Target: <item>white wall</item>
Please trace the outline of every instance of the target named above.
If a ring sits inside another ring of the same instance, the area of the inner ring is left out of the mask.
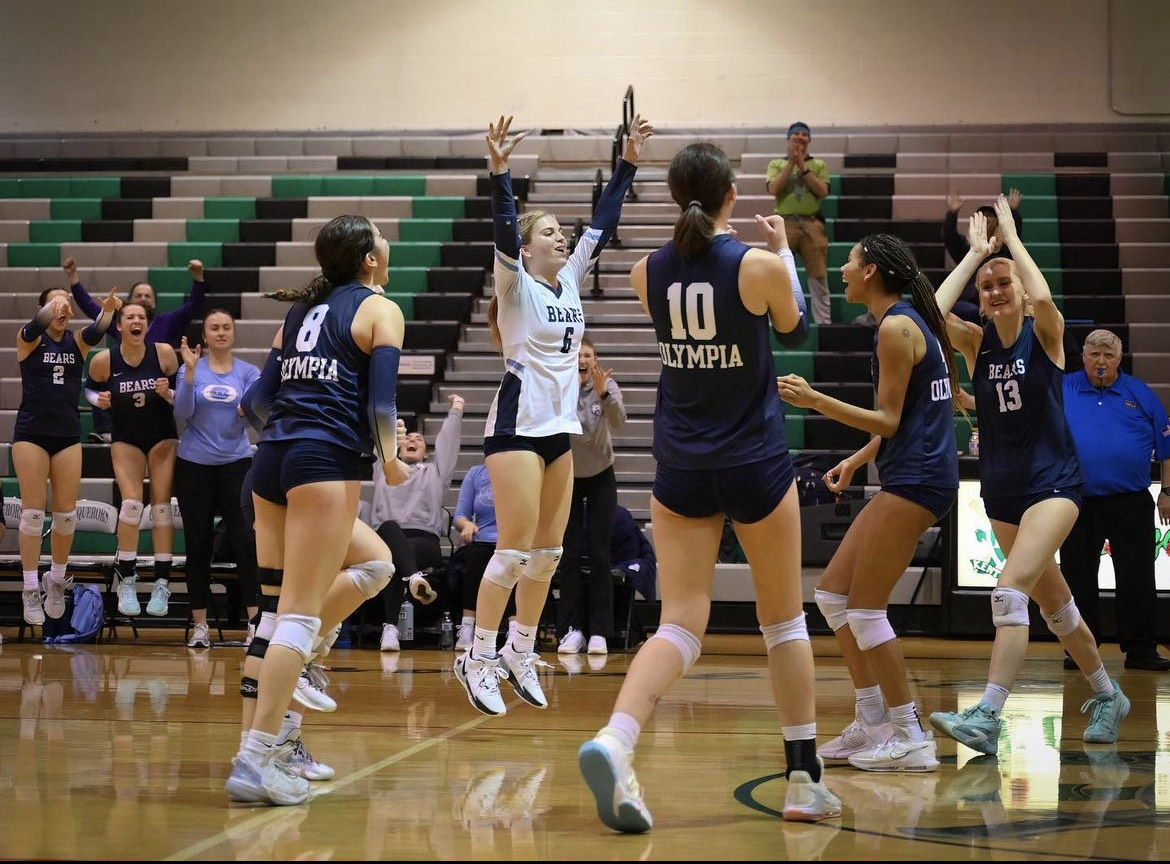
[[[797,118],[817,126],[1133,122],[1110,107],[1109,0],[627,0],[595,0],[574,4],[535,0],[155,0],[0,0],[0,134],[249,131],[478,130],[500,112],[515,113],[519,126],[609,129],[620,120],[620,102],[627,85],[635,86],[638,107],[662,127],[782,126]],[[1132,6],[1148,0],[1113,0]]]

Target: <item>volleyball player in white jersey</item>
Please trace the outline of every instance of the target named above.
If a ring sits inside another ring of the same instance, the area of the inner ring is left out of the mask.
[[[494,274],[495,290],[488,314],[493,340],[504,356],[505,372],[487,419],[484,445],[485,461],[494,491],[499,535],[496,550],[485,570],[478,594],[473,648],[455,660],[455,671],[473,706],[490,716],[507,713],[499,688],[499,678],[507,678],[524,700],[539,708],[548,707],[535,670],[540,657],[534,651],[538,623],[557,564],[570,508],[573,472],[568,434],[582,431],[576,413],[578,390],[577,355],[584,324],[580,294],[582,282],[616,228],[643,146],[654,130],[637,114],[631,122],[623,155],[600,198],[591,223],[570,256],[568,240],[554,216],[534,209],[517,218],[508,165],[509,154],[527,133],[509,137],[510,116],[489,125],[487,140],[491,174],[495,252]],[[517,622],[502,650],[497,654],[497,633],[512,588],[516,589]]]

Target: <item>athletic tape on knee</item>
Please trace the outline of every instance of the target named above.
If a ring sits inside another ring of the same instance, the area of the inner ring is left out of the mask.
[[[995,627],[1008,626],[1028,626],[1030,622],[1027,595],[1013,588],[1004,588],[996,587],[991,593],[992,621]]]
[[[275,631],[269,645],[284,647],[297,652],[306,663],[313,655],[321,622],[318,617],[303,615],[295,613],[286,613],[277,615]]]
[[[1077,629],[1081,620],[1081,616],[1073,598],[1051,615],[1043,615],[1051,632],[1058,636],[1068,635]]]
[[[496,549],[485,568],[482,578],[509,591],[517,584],[529,560],[529,553],[515,550],[504,550]]]
[[[124,499],[120,505],[119,514],[119,521],[136,527],[140,526],[144,506],[142,501],[131,499]]]
[[[22,509],[19,524],[19,533],[31,536],[41,537],[45,515],[44,509],[30,509]]]
[[[173,525],[173,511],[170,503],[152,504],[152,521],[154,526],[159,527],[165,527]]]
[[[395,571],[391,561],[373,560],[349,567],[346,571],[355,586],[367,600],[378,595],[389,583]]]
[[[831,630],[835,632],[847,625],[846,609],[848,596],[817,589],[814,592],[814,600]]]
[[[888,620],[886,610],[849,609],[846,613],[849,627],[860,650],[865,652],[895,639],[896,635]]]
[[[76,509],[65,512],[54,512],[52,522],[52,532],[64,536],[70,536],[74,534],[76,529]]]
[[[769,651],[778,645],[791,641],[810,641],[806,621],[805,613],[803,613],[792,619],[774,624],[760,626],[766,648]]]
[[[547,583],[551,582],[563,553],[563,547],[548,547],[533,549],[523,574],[534,581]]]
[[[261,659],[265,657],[269,644],[269,639],[254,636],[246,651],[246,656]]]
[[[698,659],[701,653],[701,642],[699,638],[680,626],[668,623],[660,625],[650,639],[662,639],[668,642],[678,650],[682,658],[683,666],[682,674],[686,674]]]
[[[243,698],[258,699],[258,679],[246,676],[242,676],[240,686],[240,694]]]

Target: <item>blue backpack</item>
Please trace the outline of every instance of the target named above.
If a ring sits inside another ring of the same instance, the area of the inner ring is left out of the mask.
[[[95,643],[104,625],[104,610],[102,596],[95,585],[74,585],[67,609],[68,622],[65,626],[65,618],[60,619],[62,625],[56,634],[46,634],[43,641],[47,644]]]

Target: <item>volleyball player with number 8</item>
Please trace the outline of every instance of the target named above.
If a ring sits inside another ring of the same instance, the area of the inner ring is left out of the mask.
[[[610,828],[627,833],[647,832],[653,824],[631,765],[639,733],[666,692],[698,660],[710,610],[715,564],[726,513],[748,557],[788,767],[784,819],[809,822],[840,816],[840,800],[824,785],[816,745],[814,664],[802,603],[800,518],[781,400],[776,387],[770,337],[773,327],[782,344],[795,347],[808,333],[804,300],[781,216],[755,217],[770,250],[753,249],[736,239],[727,227],[737,194],[727,154],[710,142],[688,145],[674,157],[667,175],[672,197],[681,209],[671,241],[637,263],[631,272],[633,288],[652,318],[662,363],[654,420],[653,451],[657,464],[651,508],[662,601],[659,627],[634,658],[607,725],[579,750],[579,767],[596,800],[599,818]]]

